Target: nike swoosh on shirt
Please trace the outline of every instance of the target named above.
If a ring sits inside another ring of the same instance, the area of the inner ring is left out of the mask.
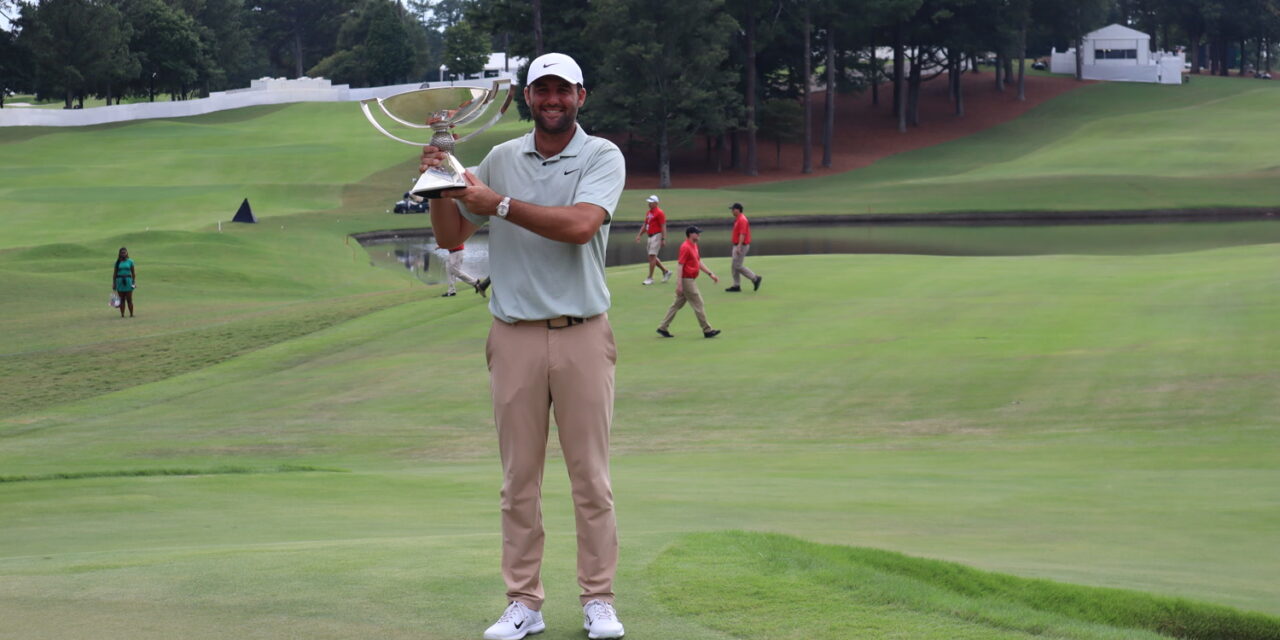
[[[576,169],[566,170],[564,171],[564,175],[568,175],[579,170],[581,168],[574,168]]]

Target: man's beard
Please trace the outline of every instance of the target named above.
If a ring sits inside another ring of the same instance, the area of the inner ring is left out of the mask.
[[[571,130],[576,123],[575,118],[570,116],[566,113],[566,117],[561,119],[562,124],[554,128],[548,125],[548,118],[539,112],[533,115],[536,127],[541,131],[548,134],[560,134]]]

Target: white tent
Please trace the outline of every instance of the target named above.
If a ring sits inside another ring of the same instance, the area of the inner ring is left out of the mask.
[[[1180,84],[1184,59],[1182,54],[1172,54],[1164,52],[1150,52],[1150,35],[1119,24],[1113,24],[1084,35],[1082,50],[1082,70],[1084,79]],[[1054,50],[1051,59],[1051,71],[1055,73],[1074,74],[1076,63],[1074,48],[1061,53]]]
[[[1129,65],[1147,65],[1150,61],[1150,36],[1142,32],[1117,24],[1113,24],[1087,34],[1084,39],[1084,64]]]

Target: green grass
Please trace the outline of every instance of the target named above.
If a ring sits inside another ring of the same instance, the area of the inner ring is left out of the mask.
[[[200,469],[157,468],[107,471],[101,472],[80,472],[58,473],[28,476],[0,476],[0,483],[25,482],[37,482],[53,480],[80,480],[92,478],[169,476],[200,476],[226,474],[274,473],[332,471],[336,470],[297,465],[282,464],[272,469],[268,469],[240,466],[223,466]]]
[[[1199,77],[1183,87],[1110,82],[1085,86],[1044,103],[1018,119],[959,140],[890,157],[859,171],[804,180],[713,190],[676,189],[663,196],[669,215],[683,218],[714,217],[732,201],[745,202],[756,215],[941,212],[946,211],[1032,211],[1121,210],[1275,206],[1280,200],[1280,149],[1270,115],[1280,108],[1280,87],[1248,79]],[[628,215],[641,216],[641,207],[627,209]],[[640,194],[628,194],[628,202],[641,202]]]
[[[0,128],[0,204],[3,208],[5,233],[0,248],[91,241],[110,235],[158,230],[207,230],[231,219],[244,198],[248,198],[257,217],[269,219],[316,211],[329,213],[327,221],[365,216],[356,229],[365,230],[405,222],[371,222],[370,216],[383,213],[416,178],[416,150],[382,137],[364,119],[355,103],[307,103],[284,106],[260,106],[187,118],[150,120],[86,127],[48,128],[26,127]],[[493,143],[520,129],[512,111],[506,121],[463,147],[462,159],[475,163]]]
[[[663,196],[670,215],[679,219],[716,217],[731,200],[747,203],[755,215],[1141,209],[1274,206],[1280,199],[1280,145],[1270,117],[1280,106],[1280,87],[1247,79],[1204,77],[1182,87],[1118,83],[1088,85],[1045,103],[1019,119],[960,140],[887,158],[859,171],[804,180],[716,190],[673,189]],[[202,230],[230,217],[247,196],[260,217],[277,218],[314,210],[363,219],[362,229],[422,223],[417,219],[372,224],[366,216],[384,211],[414,176],[413,149],[381,138],[359,114],[354,104],[309,104],[258,107],[186,118],[65,129],[14,127],[0,130],[0,205],[4,206],[6,234],[0,247],[92,240],[107,235],[151,229]],[[510,113],[505,123],[462,147],[464,160],[475,163],[492,143],[526,130]],[[619,215],[622,220],[640,220],[644,193],[627,192]]]
[[[0,294],[21,302],[21,311],[0,319],[0,413],[20,413],[178,375],[375,311],[423,297],[402,276],[369,267],[364,250],[329,231],[274,229],[229,229],[224,233],[157,231],[113,237],[86,244],[61,243],[0,253]],[[110,256],[124,244],[138,257],[137,318],[125,319],[108,307]]]
[[[1210,640],[1280,638],[1280,619],[1172,598],[1162,598],[1129,591],[1083,587],[981,571],[958,565],[873,549],[818,545],[783,536],[735,532],[715,534],[692,534],[681,537],[656,560],[651,570],[670,609],[737,638],[783,639],[819,636],[834,638],[892,637],[949,640],[960,638],[1192,638]]]
[[[222,321],[181,329],[154,331],[129,327],[102,341],[68,347],[23,352],[0,361],[0,378],[20,382],[6,387],[5,397],[0,402],[0,413],[23,413],[164,379],[199,369],[245,353],[317,331],[383,308],[421,297],[421,293],[405,291],[267,307],[252,315],[226,317]],[[136,322],[99,310],[93,324],[109,332],[104,322]],[[152,307],[144,311],[143,319],[159,310]],[[41,374],[29,379],[24,373],[37,371]]]
[[[731,528],[780,532],[827,544],[883,548],[1025,577],[1135,590],[1277,614],[1273,541],[1279,533],[1275,383],[1276,247],[1269,245],[1173,255],[986,258],[847,256],[755,259],[754,266],[769,278],[759,293],[734,297],[708,290],[711,321],[726,332],[714,341],[697,338],[693,317],[680,316],[665,342],[651,333],[669,301],[669,290],[639,287],[640,266],[611,271],[620,359],[614,467],[624,558],[619,581],[623,617],[636,637],[722,638],[724,634],[669,606],[672,593],[649,567],[681,533]],[[1,484],[4,607],[23,614],[19,637],[66,637],[81,623],[112,633],[142,618],[151,626],[133,637],[217,637],[219,622],[255,638],[306,630],[311,637],[470,637],[501,605],[496,566],[496,465],[482,354],[487,319],[479,298],[420,300],[371,314],[188,374],[0,420],[0,466],[13,475],[291,464],[350,470],[342,474],[235,474],[199,477],[110,478]],[[572,513],[564,474],[552,455],[546,490],[550,638],[575,638]],[[962,633],[975,623],[941,615],[937,636]]]
[[[378,138],[351,105],[296,105],[80,130],[0,130],[0,330],[0,477],[0,634],[0,638],[455,638],[476,636],[503,605],[497,567],[497,466],[483,353],[489,317],[477,296],[444,299],[406,274],[372,267],[348,233],[423,224],[423,218],[383,213],[413,175],[413,150]],[[1171,254],[1012,257],[826,256],[751,259],[767,280],[759,292],[734,297],[707,286],[708,312],[723,336],[704,341],[686,310],[663,341],[652,333],[671,297],[669,288],[639,286],[640,264],[609,270],[619,361],[613,466],[623,548],[618,587],[627,636],[722,640],[739,632],[710,626],[668,584],[671,553],[696,548],[683,534],[726,530],[773,531],[837,549],[781,541],[769,551],[779,558],[849,558],[848,546],[886,549],[1017,577],[954,571],[961,583],[1004,588],[975,594],[933,577],[891,572],[863,610],[940,637],[1039,633],[1051,637],[1128,637],[1131,629],[1021,600],[1022,578],[1141,592],[1201,602],[1188,610],[1217,616],[1214,604],[1280,615],[1274,542],[1280,536],[1277,372],[1277,244]],[[900,207],[999,205],[1052,194],[992,189],[1002,181],[1049,184],[1050,152],[1065,160],[1086,153],[1067,133],[1104,141],[1080,108],[1093,109],[1096,123],[1182,109],[1197,118],[1268,108],[1274,90],[1259,83],[1226,84],[1217,103],[1199,80],[1182,94],[1108,84],[1075,92],[989,134],[888,160],[847,176],[697,194],[673,191],[671,215],[719,210],[730,196],[763,213],[857,212],[876,197]],[[553,440],[546,485],[548,639],[579,638],[570,496]],[[1191,199],[1247,199],[1263,193],[1247,171],[1275,152],[1250,138],[1240,160],[1215,159],[1244,182],[1194,173],[1179,153],[1153,154],[1144,170],[1204,181]],[[122,321],[106,304],[109,263],[122,244],[139,260],[138,319]],[[1142,199],[1117,179],[1095,176],[1063,196],[1120,208]],[[779,603],[813,592],[803,574],[768,588]],[[262,223],[217,226],[249,194]],[[717,568],[752,576],[754,566],[739,554]],[[491,142],[521,129],[509,122],[490,134]],[[780,631],[804,626],[789,616],[772,621]],[[861,637],[895,637],[892,625]],[[1057,583],[1051,593],[1090,594]]]

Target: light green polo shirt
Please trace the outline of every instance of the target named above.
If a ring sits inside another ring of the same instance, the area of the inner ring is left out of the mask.
[[[625,183],[625,162],[619,147],[607,140],[586,134],[579,124],[568,146],[556,156],[545,158],[536,150],[533,132],[494,147],[475,171],[477,177],[499,194],[540,206],[570,206],[583,202],[601,206],[607,213],[604,223],[588,243],[581,245],[551,240],[496,216],[473,215],[459,202],[460,213],[475,224],[490,224],[489,241],[490,276],[494,285],[488,308],[495,317],[505,322],[548,319],[560,316],[589,317],[606,312],[611,303],[605,280],[605,251],[611,221]]]

